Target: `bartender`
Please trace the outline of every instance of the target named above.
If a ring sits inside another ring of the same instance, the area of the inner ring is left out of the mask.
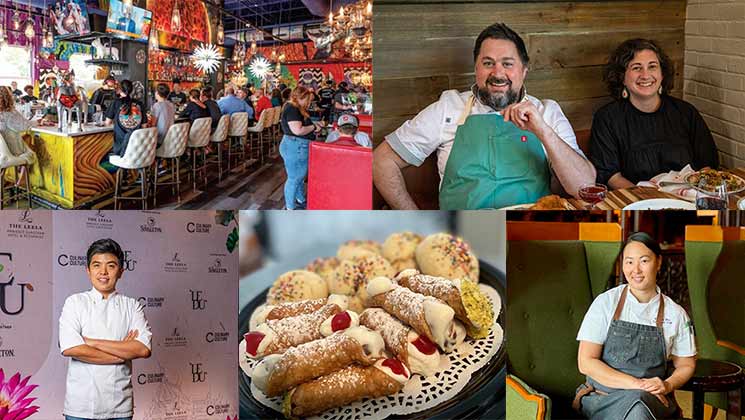
[[[587,376],[587,382],[578,387],[573,407],[590,419],[657,419],[680,418],[680,413],[673,392],[684,385],[694,374],[697,354],[693,326],[684,309],[662,293],[657,285],[657,274],[662,264],[661,247],[647,233],[637,232],[629,236],[622,249],[622,270],[626,283],[601,294],[594,300],[584,318],[577,336],[579,343],[578,370]],[[672,369],[667,369],[668,361],[672,362]]]
[[[91,105],[99,105],[104,113],[110,104],[116,99],[116,92],[117,82],[113,75],[108,75],[104,81],[103,85],[94,92],[91,101]]]
[[[374,183],[388,204],[397,209],[418,209],[406,188],[401,170],[410,165],[420,166],[431,153],[437,152],[439,174],[441,179],[439,199],[440,209],[466,209],[495,208],[533,202],[550,193],[552,185],[559,192],[562,188],[571,195],[576,195],[581,185],[595,181],[595,171],[578,146],[571,126],[558,104],[552,100],[540,100],[527,94],[523,82],[527,74],[529,58],[523,41],[518,34],[504,24],[497,23],[485,28],[476,40],[474,51],[476,83],[466,92],[451,90],[443,92],[440,98],[386,137],[374,153]]]
[[[173,89],[169,95],[167,99],[172,102],[178,107],[187,103],[187,95],[182,91],[180,79],[173,79]]]

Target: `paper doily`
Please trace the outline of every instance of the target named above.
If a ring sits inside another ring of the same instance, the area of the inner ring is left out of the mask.
[[[489,299],[494,310],[495,318],[489,336],[479,340],[470,339],[458,346],[455,351],[448,354],[441,354],[440,371],[434,375],[426,378],[417,374],[413,375],[402,391],[394,395],[372,399],[367,398],[347,405],[328,410],[318,416],[310,417],[315,420],[344,420],[357,418],[374,419],[383,419],[391,415],[402,415],[416,413],[436,406],[456,396],[470,381],[472,374],[487,364],[497,353],[503,344],[504,333],[497,321],[501,308],[501,299],[494,288],[484,284],[478,285]],[[250,389],[254,398],[264,405],[281,413],[282,397],[268,398],[251,383]],[[253,367],[258,361],[250,358],[245,354],[245,344],[243,340],[239,347],[240,366],[244,373],[250,377]]]

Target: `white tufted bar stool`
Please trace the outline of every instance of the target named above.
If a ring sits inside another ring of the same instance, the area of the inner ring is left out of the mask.
[[[127,144],[124,156],[119,156],[113,155],[109,157],[109,162],[113,165],[117,166],[115,191],[114,196],[114,205],[115,209],[119,209],[119,200],[142,200],[142,209],[147,209],[147,192],[148,182],[147,171],[155,160],[155,153],[157,145],[157,127],[136,129],[131,135]],[[139,178],[141,185],[141,197],[126,197],[119,194],[123,170],[137,170],[139,174]]]
[[[211,138],[210,134],[212,121],[211,117],[203,117],[195,120],[192,124],[189,133],[189,139],[187,144],[191,152],[192,160],[192,171],[193,189],[196,190],[196,175],[197,171],[203,172],[204,185],[207,186],[206,166],[206,147],[209,143]],[[201,166],[197,166],[197,152],[201,150],[202,156],[202,162]]]
[[[33,152],[29,149],[20,155],[15,155],[11,152],[9,147],[4,138],[0,134],[0,210],[2,210],[4,205],[5,200],[16,200],[25,195],[30,209],[31,203],[29,179],[29,167],[35,161]],[[26,179],[25,180],[25,194],[17,193],[19,187],[15,187],[17,192],[7,197],[6,198],[4,193],[6,189],[5,184],[5,175],[7,170],[13,168],[17,178],[21,169],[25,168]],[[18,205],[18,201],[16,201],[16,206]]]
[[[180,159],[184,154],[188,140],[190,125],[189,121],[180,123],[173,124],[169,129],[161,145],[156,151],[156,162],[172,160],[169,167],[171,175],[171,180],[167,182],[159,182],[158,177],[158,164],[155,165],[154,176],[153,204],[157,209],[157,189],[158,185],[171,185],[172,193],[177,194],[178,203],[181,203],[180,188]]]
[[[274,115],[272,127],[272,139],[271,144],[272,158],[276,158],[278,154],[278,147],[281,137],[280,123],[281,117],[281,112],[282,106],[274,107]]]
[[[222,115],[214,132],[212,135],[211,140],[212,143],[216,143],[217,147],[217,153],[216,160],[210,162],[218,162],[218,178],[220,182],[222,178],[222,165],[223,145],[227,137],[231,119],[229,115]],[[230,169],[230,160],[228,157],[228,172]]]
[[[244,112],[239,112],[231,115],[230,120],[230,129],[228,134],[230,139],[228,149],[228,165],[231,166],[231,156],[233,152],[240,156],[241,161],[243,161],[245,157],[245,149],[244,142],[247,136],[248,122],[248,113]],[[235,140],[238,143],[234,143]]]
[[[261,148],[263,143],[264,133],[271,119],[272,115],[271,108],[270,108],[263,111],[260,116],[259,119],[255,125],[247,128],[250,146],[250,158],[253,158],[253,151],[258,149],[258,157],[263,165],[263,152]]]

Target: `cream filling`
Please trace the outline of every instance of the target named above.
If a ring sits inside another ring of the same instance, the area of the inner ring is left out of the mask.
[[[414,331],[410,331],[407,336],[408,364],[411,371],[412,372],[420,374],[425,377],[434,375],[437,372],[439,364],[440,356],[439,352],[437,351],[430,355],[425,354],[419,351],[417,347],[412,344],[420,335]]]
[[[342,310],[347,310],[349,306],[349,300],[348,296],[344,295],[336,294],[330,294],[327,300],[327,304],[335,304],[339,306]]]
[[[419,274],[419,271],[415,269],[411,268],[410,269],[406,269],[402,271],[397,275],[395,276],[395,280],[397,281],[403,278],[406,278]]]
[[[268,314],[275,306],[267,304],[263,304],[258,307],[252,314],[250,318],[249,325],[249,331],[255,330],[260,324],[264,323]]]
[[[386,277],[380,276],[381,277],[376,277],[369,281],[366,289],[367,295],[371,297],[383,293],[390,291],[394,288],[394,284],[390,279]]]
[[[424,315],[426,321],[429,326],[436,344],[447,352],[449,351],[447,347],[448,336],[453,324],[454,310],[447,305],[440,301],[435,299],[428,299],[423,302]]]
[[[377,368],[393,379],[402,384],[406,384],[411,376],[411,371],[407,368],[405,364],[402,363],[404,369],[408,375],[408,378],[406,375],[394,373],[391,368],[383,365],[383,362],[387,359],[381,359],[376,361],[374,365]]]
[[[282,356],[274,354],[276,355],[269,355],[254,366],[252,373],[252,381],[257,388],[263,392],[266,392],[266,386],[276,364]]]
[[[321,325],[320,330],[321,334],[325,337],[327,337],[336,332],[332,330],[332,320],[337,315],[332,315],[325,320]],[[348,310],[344,311],[349,314],[351,319],[350,322],[350,328],[359,326],[359,317],[356,312]]]
[[[385,344],[381,335],[376,331],[371,330],[363,326],[355,326],[344,331],[341,333],[349,336],[356,340],[362,345],[364,353],[369,357],[374,359],[384,357],[384,352]]]
[[[257,352],[255,356],[253,356],[248,352],[249,357],[256,358],[260,358],[263,356],[266,349],[276,338],[276,335],[272,329],[265,323],[261,324],[254,330],[251,332],[260,332],[265,335],[260,342],[257,348]]]

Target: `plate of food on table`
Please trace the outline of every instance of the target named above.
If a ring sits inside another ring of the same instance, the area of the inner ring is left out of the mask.
[[[504,283],[495,269],[477,259],[466,242],[446,232],[425,237],[409,232],[393,233],[383,244],[366,240],[352,240],[341,244],[335,256],[318,258],[279,276],[271,287],[248,303],[241,311],[239,319],[242,340],[239,348],[241,413],[261,418],[311,418],[338,419],[429,418],[437,415],[456,416],[485,402],[470,399],[480,391],[493,398],[504,385],[498,385],[497,377],[504,374],[505,360],[501,312]]]
[[[534,203],[520,204],[501,208],[498,210],[577,210],[567,199],[555,194],[551,194],[540,198]]]
[[[721,185],[726,185],[727,193],[737,193],[745,191],[745,180],[738,176],[729,172],[710,169],[705,169],[689,174],[685,178],[685,182],[691,187],[698,190],[706,192],[717,192]]]

